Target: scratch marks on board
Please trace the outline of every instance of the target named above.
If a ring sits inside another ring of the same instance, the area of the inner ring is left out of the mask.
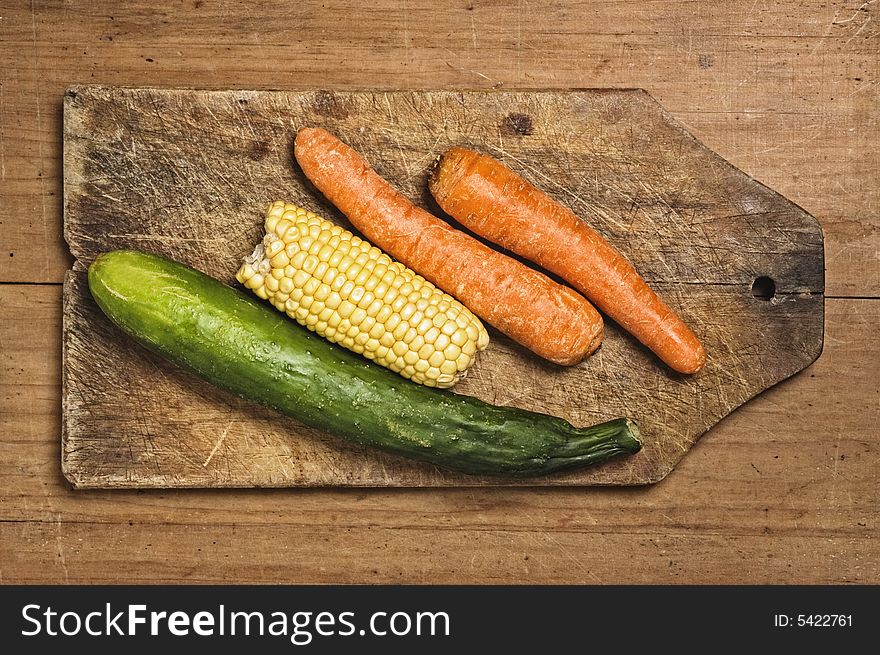
[[[65,182],[75,200],[67,217],[72,249],[85,261],[107,242],[125,242],[187,258],[201,257],[219,278],[241,257],[239,235],[250,243],[259,224],[247,208],[262,204],[266,193],[314,199],[313,190],[281,154],[295,125],[290,116],[320,117],[329,126],[355,135],[364,156],[383,164],[390,182],[411,193],[423,182],[423,157],[455,140],[473,143],[507,160],[576,211],[596,219],[645,265],[648,278],[660,281],[671,302],[686,312],[713,351],[713,374],[684,381],[666,373],[639,345],[610,327],[601,351],[580,366],[564,371],[537,365],[501,338],[479,361],[459,392],[546,409],[579,425],[632,409],[648,443],[640,456],[557,479],[550,484],[624,484],[659,480],[709,425],[769,384],[785,377],[811,358],[794,350],[821,334],[821,316],[812,300],[790,302],[776,313],[739,296],[741,283],[728,278],[784,257],[789,271],[822,249],[814,226],[780,204],[765,207],[766,190],[750,181],[731,177],[728,164],[710,157],[680,129],[670,129],[656,105],[624,91],[560,93],[488,92],[341,92],[323,102],[329,116],[314,112],[314,92],[247,92],[247,108],[237,106],[245,92],[103,90],[78,95],[71,152],[77,157]],[[162,404],[146,397],[138,385],[126,385],[127,354],[110,332],[98,334],[79,328],[65,334],[91,337],[74,355],[82,372],[67,393],[84,401],[74,405],[79,432],[68,435],[70,452],[99,452],[108,468],[97,473],[81,456],[67,467],[84,486],[242,485],[301,486],[311,485],[446,486],[461,483],[445,472],[384,457],[364,467],[364,452],[290,421],[280,435],[268,426],[279,418],[243,406],[231,406],[183,385],[164,367],[157,372],[141,367],[164,393]],[[87,426],[117,424],[120,403],[131,407],[122,446],[118,434],[86,442]],[[70,300],[86,314],[73,321],[96,321],[82,278]],[[532,117],[532,129],[498,130],[511,111]],[[90,347],[115,353],[90,362]],[[252,134],[265,132],[264,145],[252,149]],[[749,200],[749,211],[730,213],[736,202]],[[199,443],[182,456],[180,440]],[[754,371],[757,357],[765,357],[767,370]],[[76,164],[84,162],[87,176],[74,176]],[[235,450],[230,446],[231,418],[236,429]],[[370,124],[363,132],[350,126]]]
[[[230,429],[233,424],[235,419],[231,419],[226,426],[208,456],[202,464],[203,468],[207,468],[209,464],[221,446],[225,441]]]

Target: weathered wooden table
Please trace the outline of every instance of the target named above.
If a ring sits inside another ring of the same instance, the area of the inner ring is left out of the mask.
[[[144,3],[42,3],[5,10],[0,25],[0,300],[0,446],[0,579],[5,582],[256,581],[327,582],[879,582],[880,574],[877,514],[879,499],[880,348],[875,337],[880,320],[880,191],[878,187],[878,36],[875,3],[833,1],[820,8],[804,2],[763,3],[747,0],[696,9],[689,2],[563,5],[391,2],[381,11],[257,2],[240,11],[209,1],[159,13]],[[71,491],[60,471],[60,282],[71,261],[61,234],[61,105],[64,88],[78,83],[219,88],[489,88],[644,87],[713,150],[817,216],[826,231],[826,351],[811,368],[747,404],[708,433],[666,479],[653,487],[616,489],[540,489]]]

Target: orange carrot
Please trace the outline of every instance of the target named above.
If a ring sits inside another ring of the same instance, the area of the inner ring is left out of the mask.
[[[684,323],[649,287],[626,258],[581,219],[494,158],[467,149],[455,147],[445,152],[430,179],[429,188],[442,209],[472,231],[536,263],[567,281],[676,371],[683,373],[696,373],[705,364],[705,352],[699,340]]]
[[[597,348],[604,333],[601,316],[581,295],[506,255],[498,252],[413,204],[376,173],[357,152],[323,129],[303,128],[295,138],[295,157],[306,176],[369,240],[392,256],[459,300],[476,314],[513,339],[542,357],[561,365],[574,365]]]

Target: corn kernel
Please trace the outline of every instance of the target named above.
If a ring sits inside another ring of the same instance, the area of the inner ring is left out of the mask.
[[[383,305],[380,309],[376,316],[376,320],[384,323],[393,312],[393,309],[387,305]]]
[[[316,278],[311,278],[305,282],[302,288],[304,294],[311,296],[316,292],[320,285],[320,283]]]
[[[245,282],[245,287],[255,290],[262,286],[263,286],[264,279],[262,275],[258,273],[256,273]]]
[[[346,280],[341,289],[340,290],[340,295],[342,298],[347,300],[350,296],[355,287],[354,283],[350,280]]]
[[[302,289],[308,281],[313,277],[304,271],[297,271],[293,277],[293,285],[298,289]]]
[[[367,310],[368,316],[373,317],[377,317],[380,311],[385,305],[379,299],[375,299],[370,305]]]
[[[315,270],[319,262],[316,256],[310,253],[304,260],[301,267],[307,273],[312,274]]]
[[[350,268],[354,261],[351,257],[346,254],[340,260],[336,268],[341,272],[339,273],[347,274],[349,268]],[[343,242],[340,246],[340,248],[347,247],[347,243]]]
[[[388,300],[388,296],[392,294],[389,291],[389,294],[386,294],[386,303],[390,303],[390,307],[392,308],[395,313],[400,313],[407,304],[406,296],[402,295],[398,295],[391,301]]]
[[[488,345],[489,341],[489,337],[488,333],[480,323],[480,330],[479,337],[477,341],[477,350],[484,350]]]
[[[365,266],[355,278],[354,283],[360,287],[364,285],[370,277],[371,271]]]
[[[356,276],[360,274],[361,269],[361,265],[355,260],[349,268],[345,271],[347,279],[347,283],[351,285],[352,289],[355,286],[353,281]]]
[[[428,321],[429,328],[424,333],[426,343],[434,344],[440,334],[439,330],[435,327]],[[423,320],[423,324],[429,320],[427,319]]]
[[[270,261],[270,264],[274,270],[275,269],[283,268],[290,263],[290,258],[284,250],[282,250],[274,255]]]
[[[268,235],[264,240],[265,256],[270,259],[280,252],[284,249],[284,242],[276,238],[270,240],[270,235]]]
[[[334,278],[330,284],[331,290],[335,292],[340,292],[342,288],[346,281],[346,278],[344,274],[339,274]]]
[[[360,326],[366,316],[366,312],[362,309],[358,307],[355,307],[351,315],[350,319],[353,325]]]
[[[443,354],[446,355],[446,359],[451,359],[453,360],[458,359],[458,356],[461,355],[461,349],[453,343],[447,346],[443,350]]]
[[[475,323],[471,323],[467,326],[466,331],[468,338],[472,340],[477,341],[479,337],[479,331]]]
[[[392,332],[394,339],[398,340],[402,340],[411,328],[408,324],[404,322],[400,322]]]
[[[295,271],[300,273],[304,272],[304,264],[305,260],[309,257],[307,250],[304,249],[297,252],[291,259],[291,265],[295,270]]]
[[[298,223],[294,222],[284,231],[276,230],[277,234],[288,246],[292,244],[296,246],[297,249],[302,249],[302,238],[305,233],[302,226]]]
[[[445,350],[451,342],[447,335],[438,332],[436,338],[432,342],[437,350],[445,351]]]

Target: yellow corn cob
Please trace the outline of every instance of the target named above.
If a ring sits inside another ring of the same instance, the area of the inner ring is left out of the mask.
[[[489,336],[479,319],[459,302],[372,245],[338,226],[294,205],[276,201],[268,207],[265,224],[266,236],[246,259],[235,277],[239,282],[309,329],[418,383],[445,388],[454,385],[472,364],[476,353],[488,346]]]

